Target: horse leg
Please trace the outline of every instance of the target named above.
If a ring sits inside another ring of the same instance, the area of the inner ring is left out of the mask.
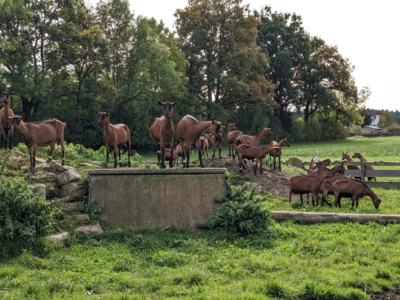
[[[121,148],[119,147],[117,147],[118,151],[119,163],[119,167],[122,167],[121,154]]]
[[[262,158],[260,161],[260,173],[263,174],[262,165]]]
[[[131,144],[129,140],[127,141],[128,149],[128,167],[132,166],[131,165],[130,161],[130,157],[131,155],[130,154]]]
[[[219,148],[219,158],[222,159],[221,152],[222,150],[220,146]]]
[[[50,147],[50,152],[47,162],[51,162],[54,154],[55,146],[55,142],[54,142],[49,145]]]
[[[62,139],[60,140],[60,144],[62,151],[62,164],[64,167],[65,163],[65,151],[64,140]]]
[[[9,140],[10,144],[9,145],[9,149],[12,150],[13,133],[13,131],[12,126],[9,132]]]
[[[257,171],[257,165],[258,161],[257,159],[254,167],[254,175],[256,175]]]
[[[215,145],[213,145],[213,153],[212,158],[216,157],[215,156]]]
[[[173,145],[173,141],[170,141],[170,156],[169,167],[172,168],[173,166],[174,149]]]
[[[200,167],[204,168],[204,164],[203,164],[201,152],[199,147],[198,156],[199,154]],[[197,141],[200,142],[200,140]]]
[[[118,167],[117,166],[117,146],[114,142],[114,168]]]
[[[163,139],[160,139],[160,143],[161,159],[160,168],[165,168],[165,147],[166,147],[163,141],[161,140]]]
[[[33,153],[32,158],[32,166],[33,164],[32,169],[33,169],[35,168],[36,160],[37,147],[35,144],[33,147],[32,155]]]

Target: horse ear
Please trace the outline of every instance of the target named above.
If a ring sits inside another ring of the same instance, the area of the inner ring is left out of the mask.
[[[163,105],[165,103],[158,101],[159,106],[160,105]]]
[[[174,106],[178,104],[175,102],[172,103],[173,107]]]
[[[212,118],[212,124],[214,124],[214,118]]]
[[[109,117],[109,112],[106,112],[106,116]]]

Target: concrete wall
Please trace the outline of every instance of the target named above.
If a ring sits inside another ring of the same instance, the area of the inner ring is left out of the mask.
[[[169,226],[196,230],[196,224],[205,222],[210,214],[218,210],[220,205],[213,202],[214,197],[220,197],[224,195],[226,185],[224,173],[227,169],[221,168],[158,169],[135,169],[123,168],[121,169],[102,169],[89,171],[89,199],[95,201],[97,205],[104,205],[100,218],[105,221],[111,223],[123,224],[129,228],[134,229],[144,228],[161,229]]]

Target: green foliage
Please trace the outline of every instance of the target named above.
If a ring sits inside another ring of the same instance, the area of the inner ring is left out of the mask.
[[[19,254],[24,249],[30,249],[34,247],[37,241],[37,238],[49,232],[52,228],[53,218],[56,202],[48,202],[40,197],[37,188],[32,189],[28,187],[28,183],[23,179],[16,179],[0,176],[0,259],[4,259]]]
[[[260,195],[256,193],[257,189],[257,185],[246,182],[243,186],[237,187],[234,186],[230,188],[228,184],[226,197],[216,198],[214,201],[222,204],[221,209],[217,212],[210,216],[205,225],[212,229],[222,229],[226,231],[243,235],[256,234],[262,234],[268,236],[272,236],[272,231],[270,227],[272,223],[271,216],[269,210],[264,207],[263,202],[268,198],[264,195]]]

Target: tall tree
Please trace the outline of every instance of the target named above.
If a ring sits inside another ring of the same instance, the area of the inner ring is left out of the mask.
[[[271,86],[270,82],[262,75],[267,62],[266,57],[255,43],[258,22],[256,18],[252,16],[247,5],[241,6],[242,0],[189,0],[189,4],[186,8],[177,10],[175,14],[176,18],[177,32],[180,38],[181,46],[189,63],[187,74],[189,91],[198,97],[210,110],[215,104],[225,109],[248,106],[257,103],[263,103],[271,109],[272,103],[271,95],[268,94],[268,90]]]
[[[275,116],[279,118],[284,129],[289,132],[291,127],[291,115],[294,106],[299,103],[301,94],[299,85],[300,71],[304,63],[304,52],[309,46],[305,31],[302,25],[302,21],[301,17],[295,14],[272,12],[271,7],[266,6],[259,12],[255,11],[254,14],[260,21],[258,28],[257,43],[268,58],[269,62],[265,69],[265,77],[275,85],[274,92],[274,100],[277,105],[274,112]]]

